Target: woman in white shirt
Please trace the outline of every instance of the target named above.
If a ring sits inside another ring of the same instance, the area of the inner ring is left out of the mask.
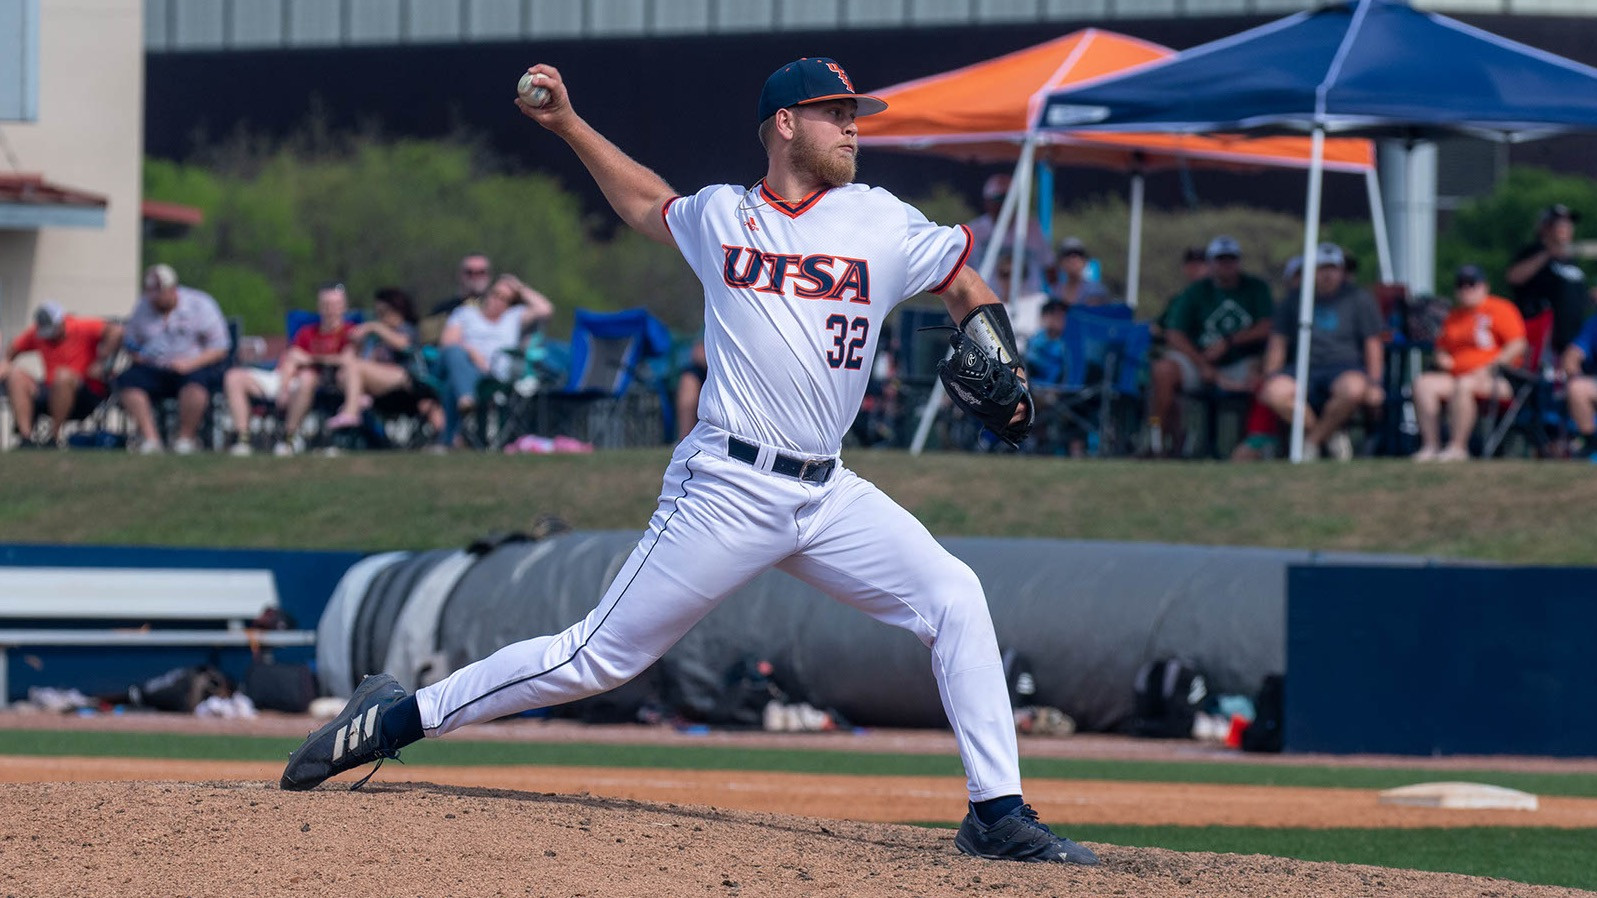
[[[548,298],[508,273],[496,280],[479,306],[462,305],[449,315],[440,340],[440,360],[446,382],[454,399],[449,405],[456,414],[451,415],[444,435],[446,444],[453,443],[458,432],[460,418],[475,409],[478,382],[496,372],[503,373],[510,360],[504,351],[516,349],[524,335],[550,317],[554,308]]]

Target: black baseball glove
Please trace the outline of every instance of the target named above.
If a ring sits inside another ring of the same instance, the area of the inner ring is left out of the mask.
[[[977,419],[989,430],[1011,445],[1018,446],[1031,432],[1034,418],[1033,405],[1028,389],[1017,373],[1018,364],[1006,364],[999,356],[1007,353],[1012,361],[1015,357],[1012,336],[1008,335],[1007,314],[1000,324],[995,320],[990,306],[982,306],[985,314],[973,312],[951,337],[952,354],[938,363],[937,372],[946,391],[963,410]],[[1017,410],[1023,403],[1025,407],[1021,420],[1011,423]],[[984,347],[984,343],[992,344],[998,355]]]

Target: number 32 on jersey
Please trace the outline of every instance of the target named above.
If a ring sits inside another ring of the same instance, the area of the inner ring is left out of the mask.
[[[860,370],[864,360],[863,352],[867,341],[870,323],[864,316],[851,318],[841,314],[834,314],[827,318],[825,326],[832,343],[826,354],[827,363],[834,369]]]

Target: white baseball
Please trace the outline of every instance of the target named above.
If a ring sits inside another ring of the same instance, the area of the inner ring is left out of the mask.
[[[540,107],[547,103],[551,95],[548,88],[534,85],[534,76],[531,72],[523,74],[518,84],[517,92],[520,97],[526,104],[535,107]]]

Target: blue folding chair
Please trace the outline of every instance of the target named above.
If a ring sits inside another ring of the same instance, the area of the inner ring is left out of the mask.
[[[572,336],[563,363],[567,373],[563,386],[522,398],[520,412],[512,410],[512,419],[537,422],[530,427],[502,428],[498,445],[514,437],[516,431],[530,429],[543,434],[562,432],[605,448],[668,443],[675,434],[671,420],[672,400],[665,372],[673,344],[667,326],[646,309],[638,308],[617,312],[575,311]]]
[[[1141,417],[1143,382],[1152,333],[1147,323],[1137,322],[1114,306],[1071,309],[1067,315],[1063,335],[1066,351],[1065,383],[1056,391],[1055,413],[1062,416],[1067,425],[1085,432],[1088,455],[1124,454],[1131,450],[1131,439]],[[1110,310],[1108,314],[1100,314],[1100,309]]]
[[[636,308],[619,312],[603,313],[580,309],[576,310],[570,349],[569,378],[563,390],[565,394],[592,397],[620,397],[630,388],[643,362],[668,355],[672,344],[669,331],[661,321],[645,309]]]

